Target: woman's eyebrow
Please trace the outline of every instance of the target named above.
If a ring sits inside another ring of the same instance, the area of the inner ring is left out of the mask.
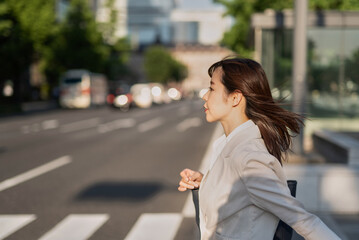
[[[211,85],[215,85],[215,84],[211,79],[210,84]]]

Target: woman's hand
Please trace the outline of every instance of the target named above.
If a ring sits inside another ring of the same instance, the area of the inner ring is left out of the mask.
[[[178,191],[185,191],[188,189],[192,189],[199,188],[201,182],[203,177],[203,174],[197,171],[194,171],[190,169],[183,169],[185,170],[181,171],[180,175],[182,178],[179,183]]]

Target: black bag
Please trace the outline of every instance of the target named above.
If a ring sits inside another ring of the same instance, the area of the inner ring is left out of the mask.
[[[282,221],[280,220],[277,227],[273,240],[291,240],[293,232],[293,229],[288,225]],[[195,208],[196,218],[196,223],[198,227],[198,229],[200,228],[199,221],[200,221],[199,216],[199,204],[198,193],[198,189],[193,189],[192,192],[193,201]],[[295,180],[288,180],[287,183],[290,190],[291,195],[294,197],[296,196],[296,191],[297,181]]]

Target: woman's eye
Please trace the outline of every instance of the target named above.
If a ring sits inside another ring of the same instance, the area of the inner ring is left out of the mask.
[[[209,91],[213,91],[213,88],[209,87]]]

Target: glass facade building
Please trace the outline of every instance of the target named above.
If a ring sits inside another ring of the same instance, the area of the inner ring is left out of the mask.
[[[331,116],[335,115],[352,116],[359,116],[359,29],[343,29],[337,28],[333,29],[313,28],[309,28],[307,34],[308,43],[307,64],[307,71],[308,109],[311,116],[324,115]],[[264,30],[262,34],[264,45],[262,49],[262,57],[261,62],[267,73],[274,91],[274,96],[278,98],[289,96],[292,88],[292,62],[293,30],[280,29],[282,30]]]
[[[307,106],[306,111],[309,117],[339,118],[359,118],[359,12],[345,12],[329,11],[327,12],[310,12],[308,17],[307,40],[307,98],[305,101]],[[257,60],[261,62],[266,72],[272,88],[274,97],[279,98],[286,97],[289,101],[291,97],[292,87],[293,17],[293,12],[289,11],[281,12],[267,11],[261,14],[255,14],[252,18],[252,25],[255,35],[255,47]]]
[[[307,29],[306,36],[307,40],[306,83],[306,93],[302,103],[305,107],[304,112],[306,116],[303,138],[303,151],[308,152],[314,149],[318,150],[316,135],[324,129],[338,133],[344,134],[344,138],[349,136],[359,139],[359,12],[347,11],[327,11],[313,12],[309,11],[307,17]],[[292,75],[293,69],[293,48],[294,42],[293,35],[294,15],[292,10],[285,10],[281,12],[276,12],[272,10],[266,10],[265,12],[252,14],[251,25],[254,35],[255,59],[261,63],[267,74],[272,90],[273,96],[277,99],[284,99],[288,104],[288,108],[292,105],[293,79]],[[326,145],[325,151],[329,150]]]

